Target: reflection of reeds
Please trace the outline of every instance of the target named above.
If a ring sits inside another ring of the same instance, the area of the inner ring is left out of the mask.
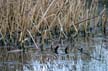
[[[98,16],[97,10],[98,12],[98,2],[94,2],[97,0],[92,0],[90,6],[88,6],[86,0],[56,0],[58,1],[54,0],[18,0],[0,0],[0,33],[2,36],[2,41],[6,44],[11,41],[11,43],[16,43],[21,42],[27,39],[28,37],[32,39],[35,44],[35,46],[37,46],[35,40],[35,39],[31,38],[37,36],[37,34],[41,34],[42,39],[42,43],[44,43],[44,39],[52,38],[52,36],[57,35],[52,33],[58,33],[59,37],[63,36],[62,35],[67,38],[68,36],[69,38],[68,34],[74,35],[73,32],[76,34],[78,34],[79,31],[84,31],[82,32],[88,33],[88,31],[89,27],[93,27],[92,28],[97,26],[99,19],[96,17],[94,16]],[[103,19],[104,27],[107,19]],[[6,35],[9,34],[9,36]]]

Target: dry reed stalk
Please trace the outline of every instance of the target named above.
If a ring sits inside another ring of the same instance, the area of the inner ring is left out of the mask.
[[[31,32],[32,36],[32,37],[38,35],[36,34],[39,33],[40,33],[43,38],[49,37],[49,34],[54,33],[52,32],[56,29],[54,28],[61,28],[56,30],[57,32],[61,32],[65,37],[69,37],[67,35],[68,33],[72,35],[74,35],[71,31],[77,33],[82,30],[87,33],[88,32],[87,29],[91,26],[96,28],[99,21],[99,20],[102,16],[101,14],[99,15],[97,14],[98,10],[98,0],[92,0],[90,7],[87,7],[87,1],[85,0],[62,0],[58,1],[54,0],[34,0],[36,1],[30,0],[0,0],[0,32],[4,38],[4,40],[9,32],[10,37],[14,38],[13,35],[16,35],[17,38],[15,40],[23,41],[24,40],[28,37],[31,38],[31,36],[29,37],[28,34],[29,36]],[[105,17],[104,19],[103,17],[103,23],[107,22],[106,21]],[[27,30],[28,30],[30,31],[29,35]],[[105,24],[103,26],[105,29]],[[100,12],[103,13],[103,12],[104,11]],[[10,39],[9,37],[8,40]],[[16,42],[17,44],[17,41]]]
[[[53,0],[44,13],[40,21],[37,26],[37,28],[39,28],[41,24],[47,13],[55,1],[56,0]]]
[[[32,39],[34,43],[36,48],[38,49],[39,48],[35,41],[35,40],[32,35],[30,31],[28,29],[27,31]]]
[[[64,32],[63,26],[63,22],[62,24],[60,18],[58,18],[59,23],[60,27],[60,38],[62,35],[66,37],[64,38],[67,38],[67,36]]]

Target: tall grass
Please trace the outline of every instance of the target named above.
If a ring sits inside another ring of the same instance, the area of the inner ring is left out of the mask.
[[[99,15],[98,12],[98,0],[92,0],[91,4],[88,4],[87,0],[0,0],[0,34],[2,39],[1,40],[3,41],[4,45],[13,45],[15,43],[14,45],[18,45],[16,44],[18,43],[22,43],[29,40],[27,39],[30,38],[31,38],[37,48],[37,46],[35,38],[40,34],[42,38],[42,42],[44,45],[44,40],[47,39],[52,38],[56,35],[58,35],[58,37],[60,37],[64,36],[65,38],[72,37],[73,37],[81,31],[87,33],[90,31],[87,29],[92,28],[96,28],[99,22],[99,19],[103,17],[103,12]],[[104,23],[105,24],[107,20],[107,16],[106,19],[102,19]],[[103,28],[105,28],[104,26]],[[11,44],[9,43],[13,43]],[[104,11],[105,13],[105,10]]]

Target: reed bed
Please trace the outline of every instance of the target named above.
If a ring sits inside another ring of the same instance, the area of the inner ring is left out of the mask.
[[[88,0],[0,0],[0,45],[3,46],[12,46],[16,45],[17,46],[21,44],[22,46],[27,40],[30,44],[32,40],[35,45],[37,49],[38,47],[37,41],[36,37],[41,37],[41,43],[44,44],[46,39],[53,39],[55,35],[57,39],[58,38],[64,37],[62,38],[74,37],[80,33],[80,32],[84,32],[86,36],[87,33],[92,34],[91,30],[95,28],[95,31],[100,23],[100,20],[102,20],[102,26],[104,33],[106,33],[105,31],[107,20],[106,12],[106,8],[105,8],[100,12],[98,12],[98,0],[92,0],[91,4],[86,1]]]

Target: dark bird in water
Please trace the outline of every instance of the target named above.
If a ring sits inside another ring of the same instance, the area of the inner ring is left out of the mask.
[[[83,48],[78,48],[78,49],[82,54],[83,52]]]
[[[68,54],[68,49],[70,48],[66,47],[65,50],[65,54]]]
[[[57,45],[54,49],[54,53],[59,54],[68,54],[68,47],[65,48],[64,51],[59,49],[60,47]]]
[[[58,54],[58,50],[59,46],[57,45],[54,50],[55,53]]]

